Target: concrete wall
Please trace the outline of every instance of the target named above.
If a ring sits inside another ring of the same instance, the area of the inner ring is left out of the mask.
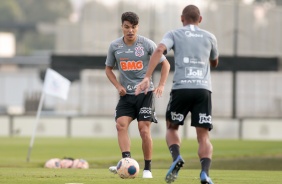
[[[114,117],[108,116],[84,116],[80,117],[50,116],[42,116],[39,121],[37,127],[36,136],[41,137],[94,137],[92,138],[101,137],[110,137],[115,138],[117,135],[115,125]],[[231,139],[266,140],[282,140],[282,136],[281,131],[282,127],[282,123],[280,119],[243,119],[239,120],[235,119],[221,119],[213,118],[214,128],[210,133],[211,139]],[[11,116],[0,116],[0,136],[17,136],[30,137],[33,133],[35,125],[36,116],[15,116],[11,118]],[[165,138],[165,134],[166,130],[164,117],[158,117],[159,123],[157,124],[152,124],[151,130],[153,138]],[[185,126],[181,126],[179,133],[182,138],[190,138],[195,139],[196,137],[195,128],[190,126],[190,117],[188,116]],[[129,129],[129,133],[131,137],[140,137],[137,126],[137,122],[133,121]]]

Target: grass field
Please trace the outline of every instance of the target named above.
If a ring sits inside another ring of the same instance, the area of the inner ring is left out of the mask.
[[[142,174],[137,178],[133,180],[125,180],[121,179],[116,175],[109,173],[108,167],[117,163],[121,156],[116,139],[80,138],[36,138],[30,158],[30,162],[26,162],[26,159],[30,138],[16,137],[0,137],[0,184],[55,184],[78,183],[82,184],[102,183],[150,183],[154,184],[159,183],[164,183],[164,177],[171,162],[171,158],[164,139],[154,139],[154,144],[152,168],[154,178],[145,180],[141,178]],[[257,184],[280,183],[282,180],[282,141],[252,141],[230,140],[213,140],[214,150],[214,154],[212,166],[210,173],[215,184]],[[196,140],[183,140],[181,151],[183,157],[186,161],[184,167],[179,174],[179,179],[174,183],[199,183],[199,162],[197,156],[197,145]],[[90,165],[90,169],[85,170],[73,169],[47,169],[43,168],[45,161],[51,158],[62,158],[66,156],[76,158],[83,158],[88,161]],[[132,139],[132,156],[139,162],[142,173],[143,163],[143,158],[141,148],[141,141],[138,139]]]

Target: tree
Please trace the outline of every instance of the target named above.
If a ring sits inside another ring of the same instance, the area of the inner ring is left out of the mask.
[[[66,0],[61,1],[55,0],[0,0],[0,31],[8,31],[13,33],[16,37],[16,49],[17,54],[24,55],[28,54],[34,50],[51,50],[54,48],[55,40],[55,35],[43,35],[36,30],[36,26],[40,23],[44,23],[55,24],[56,21],[61,18],[68,18],[72,10],[70,2]]]
[[[5,0],[1,0],[0,7],[0,21],[1,23],[6,22],[20,22],[22,21],[23,13],[20,6],[19,5],[16,1],[17,0],[11,0],[7,1]]]

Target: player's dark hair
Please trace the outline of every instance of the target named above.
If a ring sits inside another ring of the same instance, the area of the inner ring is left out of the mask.
[[[129,22],[133,25],[138,25],[139,21],[139,18],[137,14],[133,12],[126,12],[122,14],[121,19],[122,25],[124,21],[128,21]]]
[[[200,17],[200,10],[194,5],[189,5],[185,7],[182,12],[182,15],[186,21],[192,22],[195,23],[199,21]]]

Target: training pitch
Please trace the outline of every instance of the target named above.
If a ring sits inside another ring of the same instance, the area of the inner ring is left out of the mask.
[[[132,157],[139,162],[141,170],[138,177],[132,180],[128,180],[122,179],[108,171],[108,167],[117,163],[121,156],[116,139],[108,138],[44,138],[40,137],[35,139],[29,162],[26,161],[30,138],[26,137],[0,137],[0,184],[91,184],[95,183],[99,184],[114,183],[149,183],[156,184],[165,183],[164,177],[172,161],[164,139],[153,139],[154,145],[152,167],[153,179],[142,179],[143,158],[141,148],[141,141],[138,139],[132,139]],[[280,183],[282,180],[282,141],[254,141],[232,140],[212,140],[214,147],[214,155],[210,174],[215,184],[257,184]],[[196,140],[188,140],[182,141],[181,154],[185,160],[185,164],[183,168],[179,173],[179,177],[174,183],[183,183],[198,184],[200,167],[197,155],[197,145]],[[49,158],[61,158],[66,157],[83,158],[89,162],[90,168],[85,170],[77,169],[47,169],[43,168],[44,164]]]

